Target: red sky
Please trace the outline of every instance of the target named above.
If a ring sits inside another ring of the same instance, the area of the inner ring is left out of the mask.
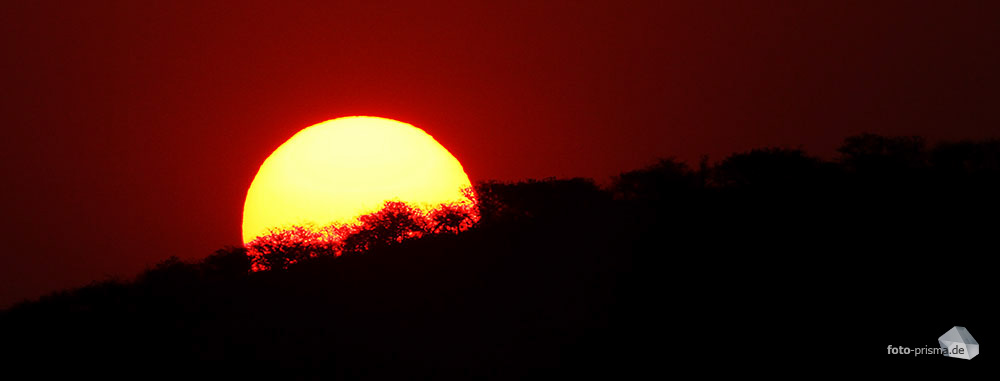
[[[13,2],[0,15],[3,75],[3,238],[6,247],[0,252],[0,305],[112,275],[130,276],[171,255],[196,260],[225,245],[239,243],[243,198],[257,168],[270,152],[302,127],[345,115],[377,115],[413,123],[429,132],[461,161],[472,180],[582,175],[600,180],[669,155],[693,161],[703,153],[715,160],[730,152],[768,145],[800,147],[829,158],[843,137],[863,131],[951,139],[997,136],[1000,131],[1000,23],[998,2],[838,1],[669,2],[527,2],[497,6],[454,2],[409,4],[365,1],[352,5],[330,5],[328,0],[285,5],[272,1],[218,2],[172,1],[154,5],[139,1]]]

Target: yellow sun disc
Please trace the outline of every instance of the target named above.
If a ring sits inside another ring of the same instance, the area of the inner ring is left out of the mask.
[[[245,203],[242,229],[244,244],[264,234],[270,229],[309,224],[320,226],[353,222],[361,215],[377,211],[388,200],[402,201],[417,207],[428,209],[447,203],[468,202],[461,191],[472,186],[460,163],[447,150],[421,129],[402,122],[378,117],[357,116],[334,119],[305,128],[283,144],[264,161],[249,188]]]

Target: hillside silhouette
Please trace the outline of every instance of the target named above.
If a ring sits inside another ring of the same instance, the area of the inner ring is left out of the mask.
[[[249,373],[303,369],[323,378],[638,377],[704,357],[763,360],[746,364],[746,371],[767,367],[772,356],[819,362],[839,356],[886,361],[884,345],[935,346],[937,336],[955,324],[985,330],[986,278],[1000,211],[1000,140],[947,142],[930,146],[920,137],[889,137],[867,134],[846,138],[837,159],[823,160],[796,149],[766,148],[731,155],[716,163],[686,163],[666,158],[646,168],[623,172],[605,189],[584,178],[479,183],[475,186],[478,220],[472,223],[465,211],[448,211],[422,223],[405,204],[393,203],[367,218],[364,228],[346,234],[341,247],[301,246],[295,237],[276,237],[255,256],[242,247],[224,248],[194,264],[170,258],[130,280],[107,280],[19,304],[0,314],[5,362],[84,363],[98,367],[121,363],[171,369],[214,367]],[[813,353],[796,350],[796,342],[808,342]],[[854,340],[865,335],[874,350]]]

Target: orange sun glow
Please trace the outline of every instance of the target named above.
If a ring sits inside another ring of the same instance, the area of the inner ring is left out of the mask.
[[[376,211],[387,201],[397,200],[428,211],[443,204],[468,203],[469,199],[462,192],[472,186],[459,161],[427,133],[409,124],[379,117],[354,116],[330,120],[303,129],[279,147],[263,162],[250,187],[245,201],[242,230],[245,244],[268,233],[269,229],[280,229],[292,226],[322,226],[354,223],[359,216]]]

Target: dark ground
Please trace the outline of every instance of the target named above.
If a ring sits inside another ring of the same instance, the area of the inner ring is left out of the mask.
[[[112,372],[122,363],[158,372],[210,367],[231,374],[262,376],[281,371],[282,378],[392,378],[663,377],[674,374],[919,374],[976,371],[988,363],[988,353],[969,361],[936,356],[888,355],[886,346],[937,347],[937,338],[954,325],[966,326],[979,342],[990,343],[986,309],[992,303],[988,289],[1000,208],[1000,145],[996,141],[943,144],[927,150],[919,139],[864,136],[846,140],[842,160],[827,163],[793,150],[761,150],[731,156],[719,164],[692,169],[671,161],[621,175],[609,191],[582,179],[479,184],[484,217],[478,226],[461,234],[426,237],[352,256],[314,258],[280,271],[248,273],[243,249],[222,250],[198,264],[168,261],[130,281],[107,281],[22,303],[0,314],[0,335],[6,365],[42,364],[43,370],[77,365]]]

